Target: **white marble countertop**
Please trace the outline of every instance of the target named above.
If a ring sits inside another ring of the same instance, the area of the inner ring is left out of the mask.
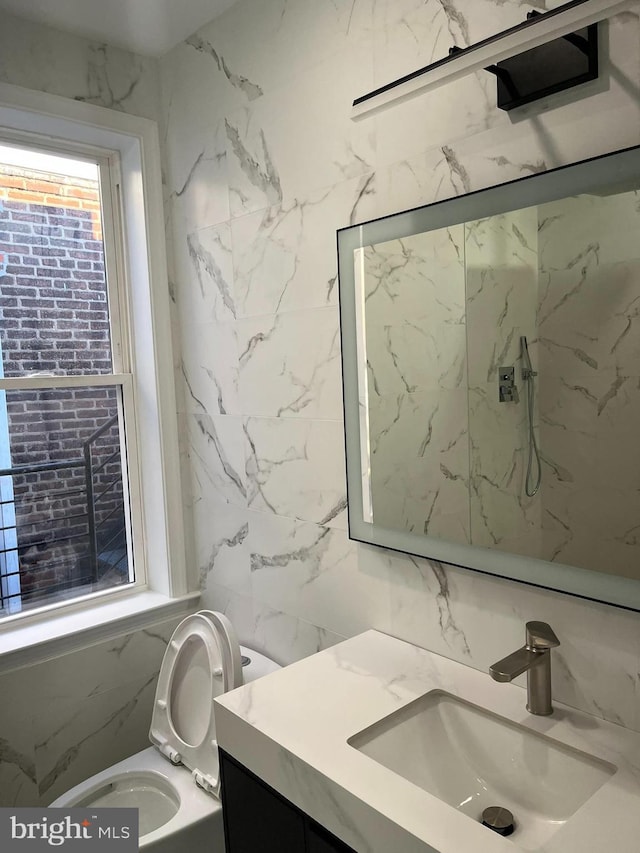
[[[512,684],[497,684],[486,674],[381,633],[371,630],[216,699],[216,718],[219,745],[294,804],[361,853],[486,853],[512,853],[521,849],[515,840],[502,838],[350,746],[346,739],[433,689],[440,689],[617,766],[618,770],[540,850],[549,853],[599,853],[609,850],[619,853],[638,853],[640,842],[640,734],[555,703],[553,717],[534,717],[525,710],[526,691]]]

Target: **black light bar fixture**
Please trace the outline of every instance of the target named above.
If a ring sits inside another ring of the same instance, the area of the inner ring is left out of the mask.
[[[497,100],[499,108],[508,110],[597,78],[598,74],[598,23],[629,8],[634,0],[572,0],[546,13],[531,11],[524,22],[465,48],[452,47],[448,56],[356,99],[353,103],[352,120],[359,120],[469,74],[484,69],[497,77]]]

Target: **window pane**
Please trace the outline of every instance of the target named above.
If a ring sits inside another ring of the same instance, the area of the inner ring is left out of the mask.
[[[98,165],[13,147],[0,146],[0,344],[4,377],[19,377],[39,373],[66,375],[104,374],[112,372],[111,344],[102,232]]]
[[[2,500],[2,524],[0,530],[0,574],[3,614],[10,613],[132,582],[134,578],[128,544],[128,510],[124,498],[126,490],[123,481],[123,452],[120,444],[119,387],[90,387],[0,392],[0,492]]]

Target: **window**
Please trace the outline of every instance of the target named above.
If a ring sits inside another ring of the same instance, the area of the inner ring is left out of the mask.
[[[0,242],[6,266],[0,281],[0,570],[0,617],[137,582],[131,534],[127,449],[135,440],[135,430],[126,428],[135,415],[131,402],[131,378],[128,330],[120,318],[128,316],[118,259],[123,257],[117,215],[112,204],[117,156],[88,159],[73,157],[14,143],[0,146]]]
[[[34,661],[45,636],[49,656],[55,642],[66,649],[159,619],[188,612],[198,594],[190,589],[185,563],[175,399],[174,395],[163,215],[157,130],[152,121],[0,83],[0,543],[0,661]]]

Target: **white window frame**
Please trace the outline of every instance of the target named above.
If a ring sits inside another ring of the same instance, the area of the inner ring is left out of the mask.
[[[45,601],[30,612],[17,607],[14,616],[3,614],[0,626],[24,620],[25,616],[43,614],[49,617],[62,606],[74,604],[86,607],[87,601],[110,597],[114,592],[129,592],[148,588],[144,547],[145,540],[143,518],[134,508],[143,506],[139,465],[137,420],[131,347],[130,308],[131,282],[127,273],[125,256],[126,236],[122,206],[122,174],[118,152],[78,144],[74,141],[44,140],[41,134],[27,134],[0,127],[0,143],[23,149],[82,159],[95,164],[100,187],[104,256],[109,313],[112,373],[98,374],[4,377],[0,371],[0,390],[9,391],[73,388],[119,388],[121,392],[117,400],[123,468],[126,472],[123,482],[124,506],[134,511],[125,513],[126,534],[129,558],[135,568],[135,580],[124,590],[113,588],[81,594],[66,601]]]
[[[137,478],[132,485],[132,515],[135,541],[143,546],[135,552],[137,579],[135,586],[41,608],[37,612],[5,617],[0,623],[0,672],[39,661],[131,631],[162,619],[181,616],[194,609],[200,594],[186,566],[171,332],[159,143],[156,123],[146,119],[7,84],[0,84],[0,136],[30,138],[51,149],[117,152],[120,172],[111,183],[113,193],[106,193],[105,215],[122,216],[124,258],[115,266],[126,271],[129,281],[126,300],[117,309],[129,313],[129,322],[122,325],[131,329],[130,351],[132,379],[114,374],[113,381],[135,400],[135,428],[137,440],[128,445],[130,478]],[[74,382],[91,385],[95,377],[75,377]],[[51,378],[51,385],[59,384],[59,378]],[[49,384],[38,378],[38,387]],[[12,380],[3,380],[7,388]]]

